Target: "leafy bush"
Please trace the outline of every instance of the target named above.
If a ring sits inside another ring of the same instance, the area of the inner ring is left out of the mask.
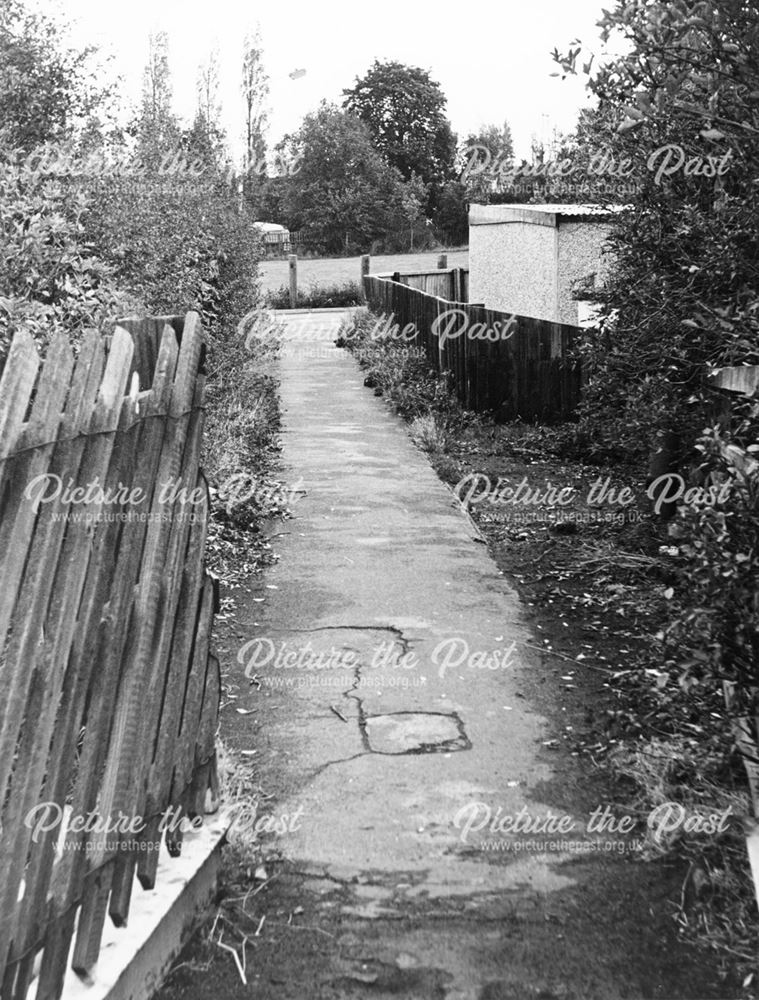
[[[681,586],[688,605],[667,633],[672,671],[671,679],[695,698],[703,691],[722,691],[722,684],[728,684],[733,714],[755,716],[759,710],[759,594],[756,587],[759,576],[759,464],[755,456],[759,449],[759,404],[751,403],[734,429],[714,427],[705,432],[696,446],[703,459],[698,473],[702,483],[720,490],[716,504],[694,502],[683,506],[670,532],[678,542],[681,554]]]
[[[46,142],[68,138],[74,128],[84,128],[94,115],[108,110],[109,95],[99,84],[97,66],[92,63],[93,49],[76,50],[65,43],[66,26],[59,18],[26,9],[22,0],[4,0],[0,6],[0,132],[8,148],[29,150]]]
[[[581,164],[592,152],[604,150],[619,164],[626,160],[640,184],[633,208],[622,217],[610,240],[617,261],[613,278],[600,295],[609,321],[601,335],[586,337],[584,369],[587,379],[579,426],[595,449],[624,450],[643,456],[660,432],[679,434],[686,457],[709,418],[710,399],[706,379],[710,366],[759,362],[759,302],[757,288],[759,186],[755,183],[759,161],[759,39],[755,7],[735,0],[712,5],[695,0],[618,0],[599,20],[602,41],[625,39],[617,55],[600,63],[582,56],[579,44],[557,60],[565,73],[576,73],[581,64],[599,107],[585,114],[578,129],[576,159]]]
[[[86,196],[58,182],[40,177],[26,166],[17,167],[0,162],[0,243],[4,247],[0,259],[0,367],[5,358],[13,333],[22,326],[29,330],[43,352],[54,331],[63,330],[75,344],[86,327],[103,328],[118,315],[131,311],[135,303],[119,291],[113,269],[96,256],[84,225],[88,203]]]
[[[577,154],[603,150],[619,164],[624,158],[636,172],[639,188],[632,208],[622,216],[610,240],[616,259],[613,277],[599,293],[605,319],[600,333],[586,333],[582,351],[586,383],[576,439],[597,453],[644,458],[658,439],[673,441],[677,464],[697,485],[728,488],[719,503],[691,502],[681,506],[671,530],[677,542],[676,577],[668,591],[671,624],[659,634],[659,660],[646,671],[656,684],[649,715],[671,735],[696,735],[704,751],[723,761],[735,741],[735,719],[757,714],[759,623],[756,582],[759,565],[759,469],[754,460],[759,433],[756,405],[734,407],[733,417],[715,428],[708,374],[717,366],[759,363],[759,300],[757,289],[759,187],[755,184],[759,159],[759,29],[755,6],[734,0],[712,5],[695,0],[618,0],[599,20],[602,42],[625,38],[616,56],[598,64],[577,45],[556,58],[565,74],[575,73],[581,65],[599,105],[585,115],[578,129]],[[680,162],[658,175],[650,165],[651,155],[662,168]],[[748,733],[756,755],[757,733],[753,722]]]
[[[165,180],[123,181],[109,177],[93,189],[92,206],[87,218],[88,230],[123,285],[139,298],[150,313],[198,311],[211,335],[234,326],[258,301],[256,270],[261,248],[260,238],[247,213],[240,211],[231,189],[222,182]]]

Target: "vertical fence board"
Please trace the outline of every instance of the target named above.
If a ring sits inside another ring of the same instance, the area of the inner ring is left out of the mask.
[[[0,654],[4,648],[6,634],[32,534],[35,516],[33,506],[24,500],[24,492],[28,484],[46,473],[53,449],[73,363],[73,357],[68,342],[61,336],[53,339],[46,364],[43,369],[31,416],[28,424],[22,424],[18,418],[23,415],[39,361],[33,344],[25,349],[19,363],[21,372],[15,380],[11,369],[8,388],[9,399],[5,401],[6,419],[6,437],[4,441],[0,430],[0,455],[9,448],[22,452],[0,462],[0,494],[3,516],[0,520],[0,552],[4,553],[3,559],[4,577],[0,597]],[[26,441],[43,441],[40,447],[27,447]],[[19,392],[18,384],[25,377],[24,390]],[[11,417],[10,409],[15,403],[15,418]],[[34,350],[35,359],[29,355],[28,350]],[[0,402],[4,390],[0,385]]]

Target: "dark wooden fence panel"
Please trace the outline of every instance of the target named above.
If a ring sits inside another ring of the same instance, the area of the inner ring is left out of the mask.
[[[468,270],[463,268],[450,268],[424,272],[410,272],[399,275],[399,282],[409,287],[451,301],[464,302],[468,301]]]
[[[369,275],[363,279],[367,303],[374,312],[393,317],[401,329],[413,323],[416,333],[413,343],[423,349],[435,370],[451,373],[457,395],[464,406],[477,412],[490,412],[500,421],[520,419],[546,422],[561,421],[571,417],[579,400],[581,376],[579,362],[573,354],[578,331],[576,327],[486,309],[482,306],[434,295],[412,286],[412,280],[431,277],[427,274],[393,277]],[[468,282],[461,268],[441,273],[441,287],[464,291]]]
[[[204,812],[206,793],[217,789],[214,737],[219,703],[218,664],[208,645],[217,597],[203,566],[209,500],[199,461],[203,421],[205,342],[198,315],[122,321],[109,339],[89,331],[75,355],[64,337],[53,338],[44,361],[24,330],[15,336],[0,382],[0,720],[0,971],[3,1000],[22,1000],[39,961],[38,1000],[58,997],[69,960],[85,976],[97,960],[106,916],[119,926],[126,922],[135,874],[147,889],[154,884],[159,851],[141,849],[161,842],[161,821],[169,805],[182,807],[185,815]],[[120,815],[139,821],[138,833],[90,831],[52,824],[35,837],[28,817],[43,806],[68,817],[92,817],[112,827]]]

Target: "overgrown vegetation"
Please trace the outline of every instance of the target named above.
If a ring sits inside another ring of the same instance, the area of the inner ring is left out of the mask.
[[[84,228],[88,200],[85,196],[56,180],[42,179],[30,168],[0,162],[0,241],[4,249],[0,257],[0,370],[14,332],[23,327],[30,332],[43,352],[53,333],[62,331],[76,344],[87,327],[103,328],[118,315],[131,311],[136,305],[119,284],[116,271],[95,254]]]
[[[256,305],[258,296],[255,279],[261,246],[248,218],[241,214],[228,186],[212,177],[203,180],[136,183],[107,179],[95,185],[86,221],[88,233],[104,259],[122,284],[153,314],[198,310],[211,337],[227,337],[241,317]]]
[[[363,291],[360,283],[355,280],[342,283],[324,284],[312,283],[307,291],[298,288],[296,308],[331,308],[360,306],[363,302]],[[266,302],[269,307],[275,309],[291,309],[289,288],[283,285],[279,289],[270,291],[266,294]]]
[[[679,599],[683,607],[673,625],[665,635],[667,685],[675,683],[695,697],[726,685],[731,716],[755,717],[759,684],[759,600],[756,589],[759,575],[759,464],[754,456],[759,450],[759,405],[749,402],[735,408],[732,428],[712,427],[701,437],[697,446],[702,458],[699,470],[703,479],[724,489],[729,498],[720,505],[694,504],[684,506],[670,531],[681,552]],[[743,418],[737,419],[742,408]]]
[[[587,338],[584,357],[588,379],[580,426],[592,446],[644,455],[662,432],[674,432],[682,441],[682,458],[689,458],[698,435],[710,421],[712,398],[706,383],[711,367],[734,363],[757,363],[759,352],[759,239],[754,222],[759,206],[756,178],[759,158],[759,26],[754,5],[737,0],[716,4],[695,0],[672,2],[624,0],[605,13],[599,22],[602,41],[625,39],[624,55],[583,66],[599,106],[583,123],[578,154],[586,160],[591,150],[606,149],[617,163],[627,157],[641,186],[633,204],[610,239],[617,258],[614,276],[601,295],[606,316],[601,335]],[[557,59],[565,74],[576,72],[584,58],[579,44]]]
[[[281,483],[276,477],[279,449],[278,439],[279,423],[278,385],[274,368],[278,347],[278,339],[270,334],[267,338],[250,337],[249,332],[257,322],[267,322],[259,316],[241,331],[229,335],[224,342],[224,349],[211,354],[207,395],[207,417],[204,432],[202,464],[209,481],[214,519],[209,526],[207,549],[208,567],[232,589],[273,561],[272,547],[264,532],[266,519],[288,516],[287,499]],[[224,608],[231,606],[228,598]]]
[[[208,338],[207,424],[203,462],[211,484],[213,518],[209,530],[209,557],[212,568],[230,584],[268,560],[270,551],[259,531],[262,518],[285,513],[285,499],[272,476],[276,458],[277,398],[269,361],[277,339],[249,337],[260,295],[255,274],[262,245],[229,171],[215,96],[218,80],[212,60],[201,68],[198,111],[191,127],[184,127],[172,112],[166,36],[152,37],[142,101],[126,134],[110,125],[111,96],[94,85],[93,53],[67,48],[65,26],[40,14],[30,14],[15,0],[0,15],[0,312],[0,368],[15,330],[30,330],[42,352],[54,331],[61,331],[76,345],[84,328],[95,327],[107,333],[120,315],[200,312]]]
[[[376,336],[377,317],[367,312],[354,317],[344,325],[338,336],[339,341],[353,352],[360,367],[367,372],[365,384],[379,395],[385,395],[404,419],[409,420],[431,414],[440,421],[446,421],[457,408],[450,393],[448,380],[434,371],[421,349],[409,346],[400,340],[387,336]]]

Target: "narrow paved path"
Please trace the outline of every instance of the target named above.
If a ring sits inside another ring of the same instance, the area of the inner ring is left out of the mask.
[[[504,581],[473,526],[386,404],[363,386],[361,373],[349,353],[331,347],[341,316],[289,317],[292,341],[282,356],[283,459],[290,483],[303,490],[276,544],[281,555],[235,625],[243,662],[236,667],[239,698],[225,710],[225,736],[239,749],[256,749],[262,784],[275,794],[268,807],[288,830],[265,840],[267,883],[250,901],[250,912],[267,918],[249,958],[249,988],[242,988],[232,964],[216,995],[274,998],[386,998],[462,1000],[716,996],[702,978],[694,987],[657,894],[662,872],[601,849],[626,838],[585,830],[589,813],[598,804],[574,761],[555,749],[557,732],[530,707],[530,693],[541,670],[515,591]],[[511,834],[481,826],[486,816],[541,824],[564,817],[572,832],[546,827]]]

